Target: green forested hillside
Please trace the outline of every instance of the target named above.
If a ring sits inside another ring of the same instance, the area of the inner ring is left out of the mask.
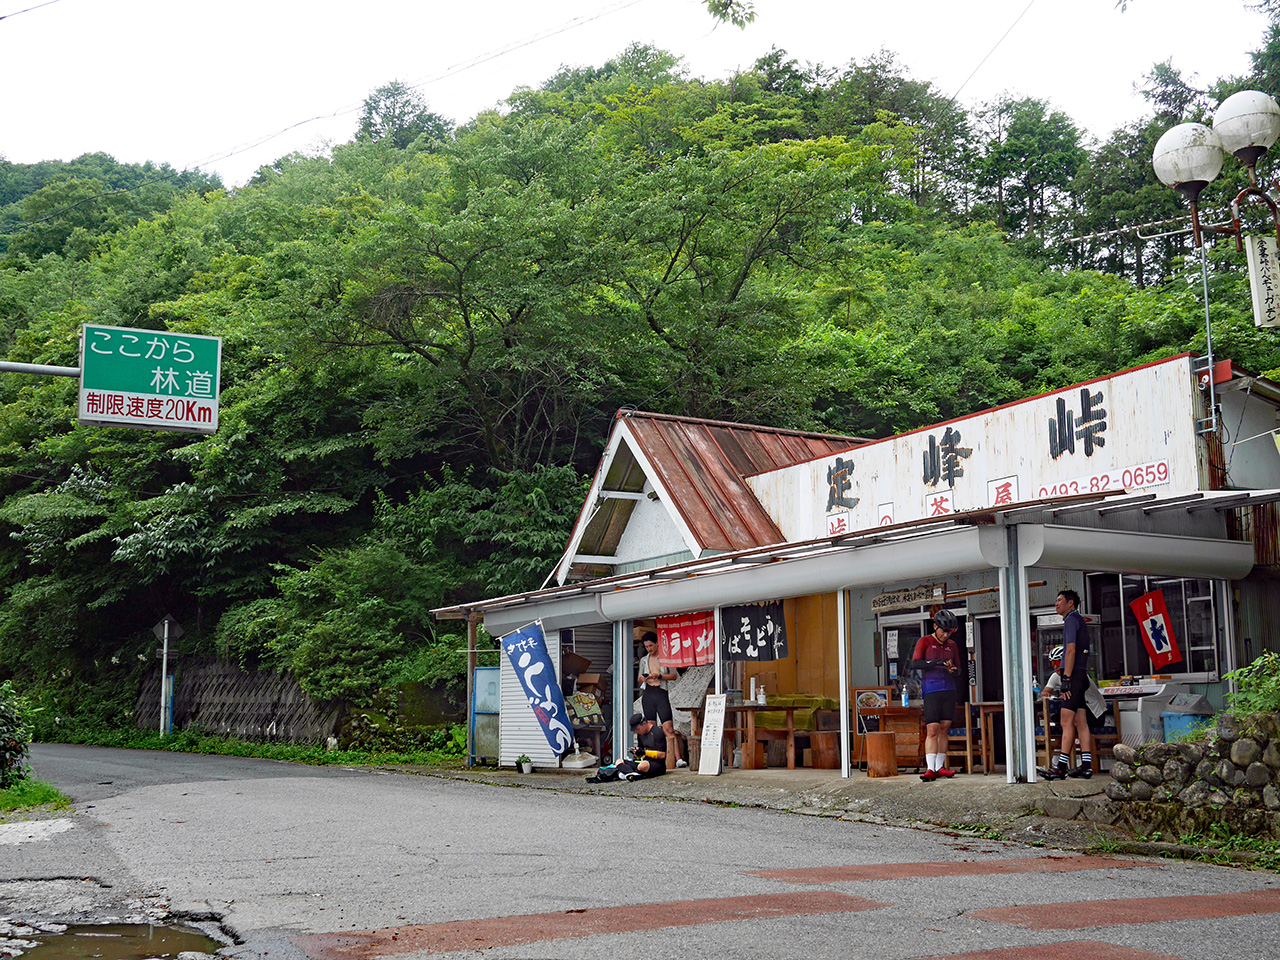
[[[1203,345],[1203,314],[1186,236],[1143,241],[1131,232],[1080,242],[1073,238],[1182,214],[1178,198],[1150,175],[1149,150],[1160,131],[1246,85],[1276,86],[1263,37],[1256,74],[1195,91],[1167,64],[1145,77],[1153,114],[1097,144],[1039,100],[1006,100],[969,115],[885,54],[837,70],[802,68],[777,49],[730,81],[688,78],[669,54],[637,45],[602,66],[568,69],[455,130],[398,83],[371,94],[356,136],[322,157],[285,156],[232,193],[200,175],[123,167],[100,155],[60,165],[0,164],[0,341],[9,360],[76,366],[78,327],[86,321],[224,337],[222,427],[210,437],[76,427],[73,379],[0,376],[0,672],[37,692],[67,724],[119,723],[152,659],[151,625],[170,612],[187,627],[183,650],[291,669],[313,695],[365,703],[390,680],[456,676],[459,638],[443,636],[426,611],[442,603],[538,588],[565,541],[615,411],[623,407],[879,437]],[[1259,372],[1280,368],[1274,335],[1253,328],[1242,261],[1226,243],[1212,252],[1215,351]]]

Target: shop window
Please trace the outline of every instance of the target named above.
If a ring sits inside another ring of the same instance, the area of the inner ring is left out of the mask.
[[[1210,580],[1107,574],[1091,574],[1086,577],[1089,609],[1100,617],[1099,636],[1094,646],[1098,656],[1093,668],[1098,679],[1117,680],[1126,675],[1149,675],[1154,672],[1136,620],[1129,604],[1146,593],[1157,590],[1162,591],[1169,614],[1170,626],[1183,657],[1181,662],[1164,666],[1158,672],[1191,681],[1208,682],[1218,678],[1217,610],[1214,600],[1214,583]]]

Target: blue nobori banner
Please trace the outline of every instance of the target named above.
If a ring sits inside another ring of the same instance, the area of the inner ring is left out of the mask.
[[[566,706],[547,647],[541,624],[535,622],[501,638],[500,642],[523,689],[530,705],[541,726],[552,751],[559,757],[573,746],[574,736]]]

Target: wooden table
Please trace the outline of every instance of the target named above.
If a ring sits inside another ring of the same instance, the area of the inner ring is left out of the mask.
[[[785,738],[787,745],[787,769],[795,770],[795,737],[797,732],[795,728],[794,711],[808,707],[761,705],[753,702],[726,706],[726,718],[725,733],[743,733],[741,768],[745,770],[755,769],[755,745],[758,737],[763,740]],[[786,711],[786,730],[762,729],[757,731],[755,714],[761,711]],[[691,734],[694,739],[700,737],[701,715],[705,707],[694,707],[689,709],[691,714]],[[731,724],[730,718],[736,715],[743,723]],[[806,736],[810,731],[798,731]]]
[[[993,771],[995,753],[993,733],[994,735],[995,717],[1003,716],[1005,705],[1003,701],[974,702],[972,706],[978,708],[982,755],[983,775]]]

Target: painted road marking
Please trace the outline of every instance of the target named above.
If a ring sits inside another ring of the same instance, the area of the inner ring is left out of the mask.
[[[870,910],[892,905],[828,891],[807,892],[668,902],[399,927],[379,930],[296,936],[292,940],[314,960],[353,960],[404,953],[440,953],[467,950],[477,950],[555,940],[724,922]]]
[[[1073,960],[1185,960],[1172,955],[1152,953],[1147,951],[1095,941],[1075,941],[1060,943],[1015,947],[934,957],[928,960],[1060,960],[1064,957],[1069,957]]]
[[[1181,896],[1117,900],[1105,900],[985,909],[967,912],[967,916],[999,923],[1013,924],[1031,929],[1046,930],[1084,929],[1110,926],[1263,914],[1280,913],[1280,890],[1257,890],[1243,893]]]
[[[1060,872],[1100,869],[1112,869],[1151,865],[1140,861],[1122,860],[1099,856],[1084,856],[1062,857],[1042,857],[948,863],[944,862],[856,865],[777,870],[751,871],[751,875],[798,884],[820,884],[836,882],[889,880],[933,877]]]

